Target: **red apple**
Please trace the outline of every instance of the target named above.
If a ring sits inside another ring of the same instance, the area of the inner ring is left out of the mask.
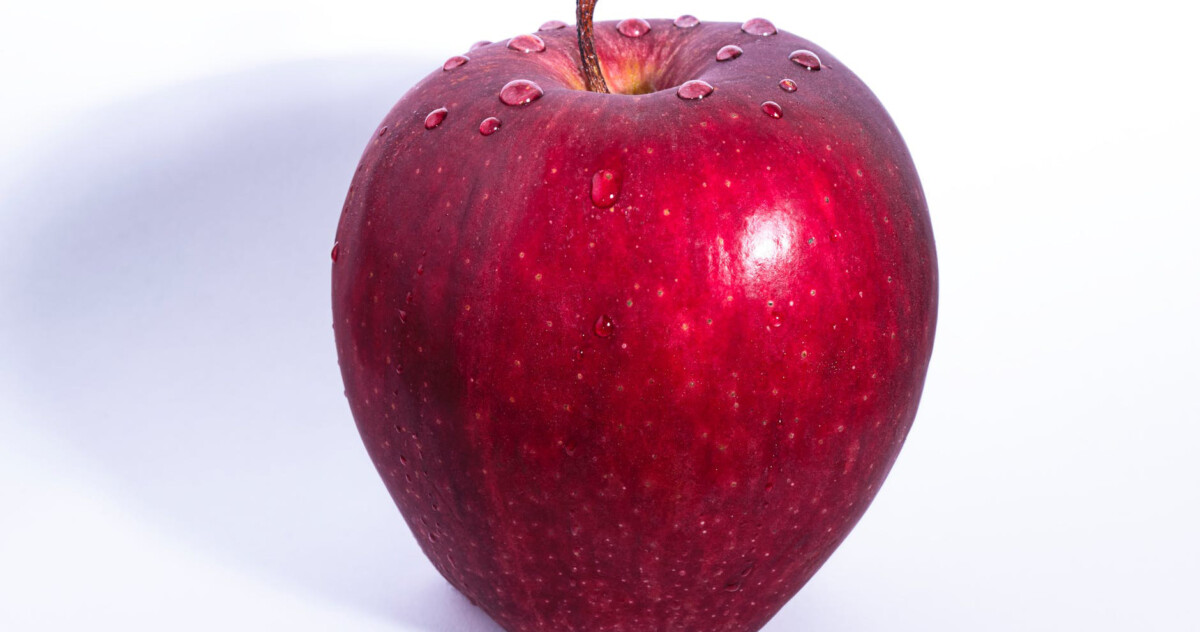
[[[374,134],[352,183],[338,229],[333,268],[334,330],[347,397],[370,456],[422,548],[445,578],[509,631],[746,631],[759,629],[808,581],[860,518],[892,467],[916,412],[933,344],[937,297],[936,255],[926,203],[909,153],[885,110],[862,82],[826,50],[764,22],[710,23],[682,19],[596,23],[594,44],[611,94],[587,90],[574,28],[553,28],[476,48],[449,61],[402,97]]]

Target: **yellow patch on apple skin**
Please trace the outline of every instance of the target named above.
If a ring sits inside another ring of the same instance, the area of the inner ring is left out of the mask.
[[[656,82],[659,72],[657,67],[642,60],[634,58],[615,60],[606,56],[603,60],[603,70],[611,92],[629,95],[647,94],[657,90]]]

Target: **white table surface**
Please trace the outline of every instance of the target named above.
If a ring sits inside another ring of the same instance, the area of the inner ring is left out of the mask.
[[[499,39],[572,14],[569,1],[426,3],[207,2],[190,8],[128,0],[102,4],[56,1],[0,6],[0,446],[0,630],[345,630],[407,632],[498,632],[498,628],[447,585],[424,558],[366,458],[341,393],[328,307],[328,253],[341,204],[360,151],[379,119],[413,82],[477,39]],[[831,49],[873,87],[904,132],[926,185],[942,271],[940,328],[921,411],[900,461],[864,520],[820,573],[766,628],[767,632],[1195,630],[1200,566],[1200,254],[1200,95],[1193,8],[1164,0],[1138,4],[1019,1],[980,7],[949,3],[643,3],[603,0],[598,18],[696,16],[735,21],[760,14]]]

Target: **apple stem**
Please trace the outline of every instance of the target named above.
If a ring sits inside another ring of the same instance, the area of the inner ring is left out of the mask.
[[[593,14],[597,0],[577,0],[577,30],[582,69],[587,90],[600,93],[610,93],[602,72],[595,46],[593,28]]]

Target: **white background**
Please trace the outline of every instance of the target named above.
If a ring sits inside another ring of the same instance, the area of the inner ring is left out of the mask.
[[[5,0],[0,18],[0,630],[385,630],[397,632],[495,632],[499,629],[452,590],[424,559],[365,456],[340,390],[328,308],[328,254],[345,190],[367,137],[393,102],[414,82],[477,39],[501,39],[574,14],[569,0],[474,2],[142,1],[13,3]],[[872,509],[822,571],[766,629],[772,631],[1194,630],[1200,618],[1200,466],[1200,367],[1200,96],[1195,8],[1184,2],[770,2],[601,0],[597,18],[698,16],[713,21],[763,16],[832,50],[876,91],[905,135],[925,184],[938,243],[942,275],[940,327],[924,400],[906,449]]]

